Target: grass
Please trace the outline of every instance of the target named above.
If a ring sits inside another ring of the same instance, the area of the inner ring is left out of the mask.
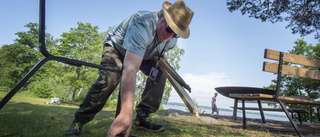
[[[0,111],[0,137],[44,137],[48,136],[53,137],[57,137],[64,136],[66,131],[69,127],[74,118],[74,112],[77,110],[78,106],[74,105],[57,105],[45,104],[45,102],[50,102],[50,99],[41,99],[26,95],[21,93],[17,93]],[[155,133],[132,129],[131,133],[136,136],[145,137],[155,136],[164,137],[186,137],[203,136],[207,137],[212,136],[271,136],[269,132],[252,130],[244,130],[240,128],[233,128],[229,126],[207,123],[198,120],[193,116],[185,117],[187,116],[177,117],[169,117],[165,115],[166,110],[160,110],[152,115],[153,120],[157,123],[163,124],[165,128],[165,132]],[[115,110],[104,109],[95,116],[94,120],[83,126],[82,137],[105,137],[110,124],[113,122],[115,114]],[[6,95],[6,92],[0,92],[0,100]]]

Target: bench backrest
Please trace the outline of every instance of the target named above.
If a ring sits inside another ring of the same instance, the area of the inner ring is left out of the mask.
[[[313,79],[320,80],[320,72],[316,70],[314,70],[303,68],[285,65],[283,65],[282,68],[282,74],[290,75],[307,78]],[[286,62],[300,65],[307,66],[320,69],[320,60],[297,55],[288,53],[283,53],[283,62]],[[279,68],[279,64],[275,63],[265,62],[264,63],[263,71],[278,73]],[[279,61],[280,57],[280,51],[270,50],[271,49],[266,49],[265,52],[265,58]]]
[[[313,79],[320,80],[320,71],[316,70],[320,68],[320,60],[316,59],[314,59],[303,56],[287,53],[282,52],[269,49],[265,49],[264,59],[265,58],[275,60],[280,62],[276,63],[264,62],[263,67],[263,71],[275,73],[278,73],[277,85],[276,94],[275,98],[277,98],[279,94],[280,83],[281,79],[281,75],[283,74],[301,77]],[[284,62],[295,64],[297,64],[295,66],[283,65]],[[307,68],[298,67],[302,65],[303,66],[313,67],[309,69]]]

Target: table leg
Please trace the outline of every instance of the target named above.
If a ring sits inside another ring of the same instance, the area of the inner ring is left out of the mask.
[[[237,110],[238,102],[238,98],[235,98],[234,103],[233,116],[233,120],[236,120],[237,118]]]
[[[262,121],[262,123],[266,123],[264,113],[262,109],[261,101],[259,100],[257,100],[259,108]]]
[[[300,124],[302,124],[301,115],[300,117],[300,112],[297,112],[299,121],[300,121]]]
[[[320,122],[320,115],[319,111],[320,107],[318,107],[317,109],[319,124]]]
[[[245,108],[245,99],[242,99],[242,104],[243,118],[243,129],[246,129],[246,121]]]

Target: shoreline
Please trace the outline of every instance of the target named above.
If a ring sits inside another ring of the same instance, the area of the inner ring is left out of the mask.
[[[284,113],[278,112],[264,112],[265,118],[266,119],[281,121],[288,121],[288,120]],[[185,112],[188,112],[188,110],[186,106],[182,103],[170,102],[167,105],[163,104],[162,105],[164,110],[173,109],[181,110]],[[248,110],[247,112],[246,110],[246,116],[247,118],[251,118],[260,119],[261,117],[259,111],[252,111]],[[229,108],[219,108],[219,114],[222,115],[229,116],[233,116],[233,109]],[[207,106],[198,106],[199,108],[198,107],[199,114],[203,113],[204,110],[204,114],[211,114],[211,108]],[[237,111],[237,116],[240,117],[242,117],[242,111],[240,110]]]

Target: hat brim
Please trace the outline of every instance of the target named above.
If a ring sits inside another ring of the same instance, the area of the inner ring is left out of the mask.
[[[167,10],[168,10],[168,8],[173,4],[167,1],[166,0],[163,4],[163,11],[165,19],[170,28],[178,35],[181,37],[186,39],[187,38],[190,36],[190,30],[188,26],[185,30],[180,29],[176,24],[175,24]]]

